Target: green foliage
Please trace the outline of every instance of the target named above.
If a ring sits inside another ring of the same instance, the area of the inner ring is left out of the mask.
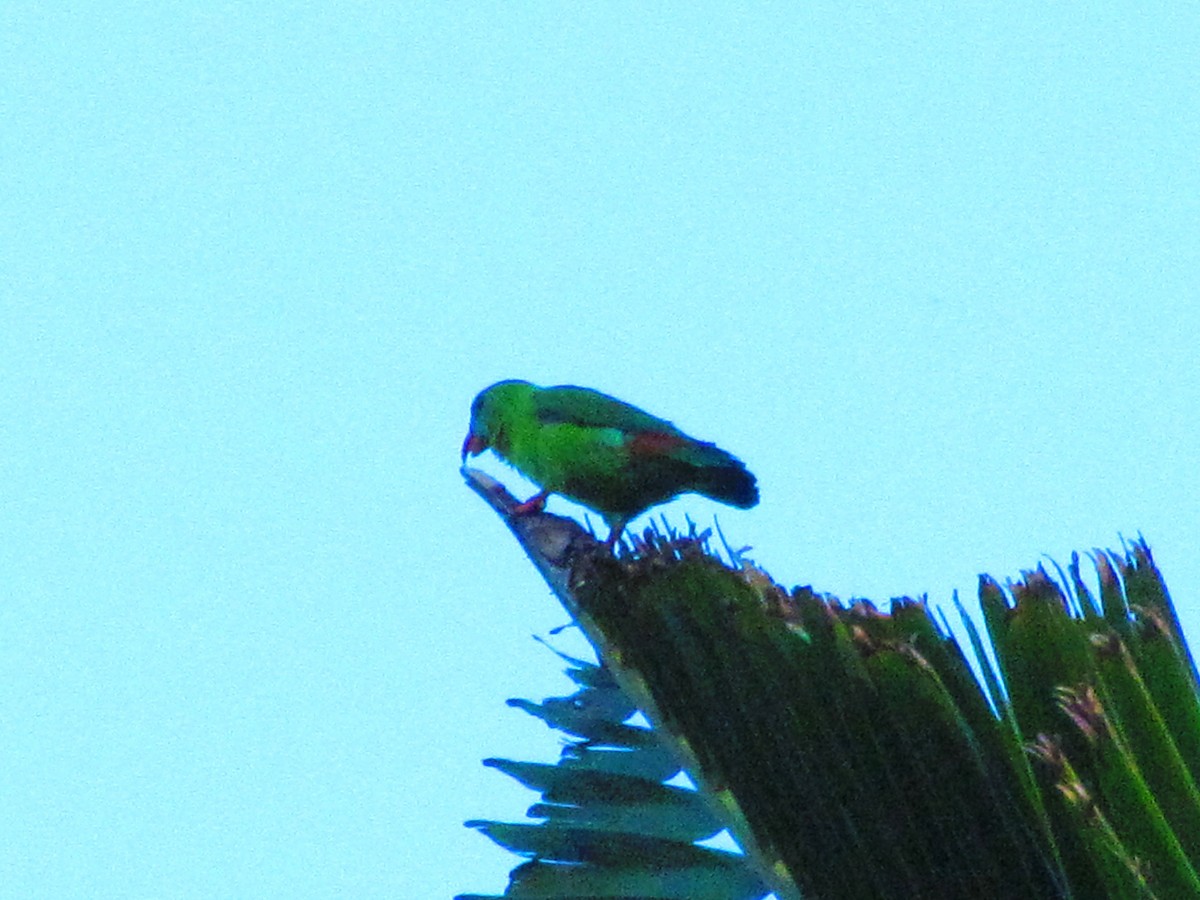
[[[492,759],[484,761],[542,795],[542,801],[529,809],[529,816],[543,821],[535,826],[476,820],[468,823],[502,846],[533,860],[514,869],[506,897],[645,897],[714,900],[757,900],[768,893],[761,879],[740,855],[695,845],[717,834],[723,827],[696,790],[664,784],[679,773],[680,766],[666,741],[652,729],[623,723],[634,710],[608,670],[567,656],[569,674],[581,687],[570,697],[548,699],[539,704],[509,701],[572,738],[557,766]]]
[[[542,824],[468,823],[531,861],[517,867],[505,896],[706,898],[799,897],[1200,897],[1199,686],[1177,619],[1147,547],[1139,541],[1121,554],[1095,553],[1099,592],[1088,590],[1076,557],[1059,585],[1040,568],[1005,586],[981,577],[979,599],[987,634],[980,634],[959,604],[971,657],[923,601],[893,600],[886,614],[867,602],[848,604],[805,588],[783,589],[749,563],[726,564],[707,552],[702,539],[652,537],[614,558],[566,520],[541,515],[510,518],[509,524],[598,652],[602,670],[571,660],[581,691],[571,698],[521,706],[575,737],[557,766],[488,761],[543,795],[529,813]],[[746,855],[725,854],[694,844],[726,827]],[[510,498],[485,481],[474,487],[503,513]],[[664,785],[679,764],[687,771],[699,792]],[[652,731],[624,723],[636,705],[654,726]]]

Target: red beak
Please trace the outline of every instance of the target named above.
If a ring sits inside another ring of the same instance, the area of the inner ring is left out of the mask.
[[[486,439],[482,436],[473,433],[469,433],[464,441],[462,448],[462,458],[464,463],[468,455],[473,456],[482,453],[488,446]]]

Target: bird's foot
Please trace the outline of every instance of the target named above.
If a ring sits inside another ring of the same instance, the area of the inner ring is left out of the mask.
[[[511,508],[510,513],[515,516],[527,515],[541,512],[544,510],[549,491],[542,491],[525,501],[517,504]]]
[[[616,553],[616,546],[617,542],[625,528],[626,521],[618,521],[610,525],[610,531],[608,537],[602,546],[615,556]]]

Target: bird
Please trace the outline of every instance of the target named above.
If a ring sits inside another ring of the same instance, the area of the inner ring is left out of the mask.
[[[572,385],[542,387],[523,380],[510,379],[495,383],[478,394],[472,403],[468,433],[462,445],[462,462],[489,449],[539,487],[540,491],[511,510],[516,515],[540,512],[551,494],[559,494],[598,513],[610,528],[604,545],[611,550],[629,521],[649,509],[689,491],[744,510],[760,502],[756,479],[739,459],[711,443],[690,437],[672,423],[599,391]]]

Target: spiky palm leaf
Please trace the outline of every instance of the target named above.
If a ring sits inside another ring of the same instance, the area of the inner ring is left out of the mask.
[[[545,514],[508,518],[509,524],[605,663],[574,703],[567,730],[581,739],[555,768],[501,761],[491,763],[543,793],[545,801],[530,812],[542,825],[471,824],[532,861],[516,869],[505,897],[751,898],[772,890],[779,897],[1200,897],[1200,745],[1200,687],[1170,602],[1143,542],[1121,555],[1096,554],[1101,596],[1092,598],[1073,559],[1065,592],[1039,568],[1005,590],[989,578],[980,579],[980,601],[999,672],[987,663],[984,639],[963,615],[981,681],[945,624],[921,602],[897,600],[886,615],[867,603],[847,605],[804,588],[785,591],[753,566],[730,567],[711,556],[696,538],[651,541],[619,559],[594,551],[593,542],[573,521]],[[662,765],[664,746],[698,785],[708,812],[661,783],[672,767]],[[747,855],[743,859],[691,845],[719,825],[727,828]],[[486,476],[468,470],[468,482],[503,514],[516,502]],[[630,754],[627,772],[611,772],[580,761],[600,752]],[[621,723],[634,704],[654,724],[654,735]],[[604,686],[602,672],[610,672],[630,707]],[[628,738],[642,750],[610,750]]]

